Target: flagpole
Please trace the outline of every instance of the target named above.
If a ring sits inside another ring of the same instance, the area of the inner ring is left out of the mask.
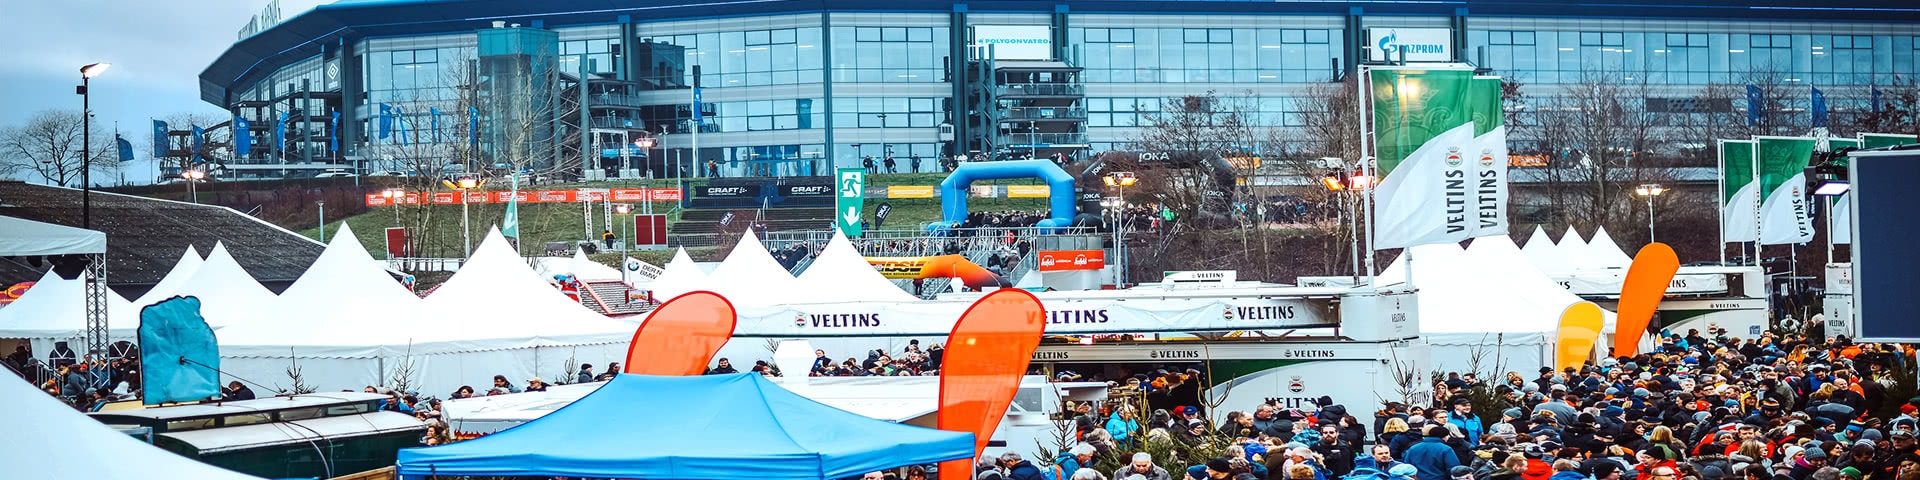
[[[1726,238],[1725,208],[1727,199],[1725,177],[1724,173],[1717,176],[1718,194],[1717,199],[1719,221],[1717,231],[1719,240],[1716,245],[1719,255],[1720,265],[1726,266],[1725,250]],[[1719,170],[1725,173],[1725,140],[1717,140],[1715,144]]]
[[[1361,198],[1364,208],[1365,238],[1366,249],[1365,262],[1368,280],[1367,284],[1368,288],[1377,288],[1377,277],[1375,268],[1374,251],[1375,240],[1373,203],[1375,186],[1378,182],[1373,167],[1373,158],[1369,155],[1370,147],[1368,127],[1370,116],[1369,102],[1370,98],[1369,80],[1373,70],[1362,64],[1357,72],[1356,87],[1359,134],[1359,161],[1363,174],[1367,179],[1367,187]]]

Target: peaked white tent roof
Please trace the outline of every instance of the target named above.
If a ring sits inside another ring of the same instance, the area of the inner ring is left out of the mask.
[[[1475,238],[1467,249],[1468,257],[1475,264],[1499,273],[1497,278],[1505,289],[1521,300],[1530,303],[1551,315],[1557,332],[1558,319],[1568,306],[1585,300],[1571,293],[1533,265],[1509,237],[1502,236]]]
[[[20,478],[100,478],[162,480],[259,480],[254,477],[219,468],[168,452],[118,432],[62,404],[23,381],[7,375],[0,379],[0,422],[8,425],[11,431],[33,433],[32,441],[13,442],[14,446],[0,450],[0,464],[8,465],[9,473]]]
[[[678,248],[672,259],[663,267],[661,275],[653,280],[650,284],[655,300],[663,302],[689,292],[709,289],[710,280],[708,275],[686,252],[684,248]]]
[[[1591,240],[1587,241],[1587,256],[1594,264],[1608,268],[1628,268],[1632,262],[1632,258],[1626,254],[1610,236],[1603,227],[1599,227]]]
[[[1537,227],[1528,239],[1521,251],[1534,267],[1543,272],[1560,272],[1573,270],[1572,264],[1559,250],[1551,238],[1542,227]]]
[[[170,295],[159,297],[155,301],[163,300],[168,296],[195,296],[201,301],[201,313],[207,323],[216,328],[254,321],[276,321],[281,314],[276,295],[263,286],[244,270],[230,254],[223,243],[217,243],[207,258],[181,286]]]
[[[742,236],[728,255],[710,277],[710,287],[738,305],[760,306],[792,303],[801,299],[799,281],[777,262],[750,230]]]
[[[572,275],[577,279],[582,281],[593,280],[619,280],[622,276],[620,271],[595,261],[588,258],[583,250],[576,250],[568,266],[568,273]]]
[[[410,319],[419,317],[421,300],[379,268],[357,237],[344,224],[326,249],[295,283],[279,296],[276,321],[254,322],[223,328],[218,334],[222,345],[297,345],[329,340],[333,333],[342,331],[357,335],[389,328],[395,319]]]
[[[632,325],[613,320],[592,311],[565,296],[542,279],[507,245],[507,241],[496,228],[491,230],[460,270],[424,300],[423,306],[430,314],[400,330],[418,329],[420,334],[410,337],[419,340],[466,340],[482,338],[507,339],[520,338],[537,343],[539,338],[559,338],[577,335],[596,335],[611,334],[631,336]]]
[[[1481,333],[1489,332],[1522,333],[1550,332],[1557,330],[1560,311],[1548,313],[1538,306],[1520,299],[1521,295],[1506,289],[1502,278],[1507,272],[1474,263],[1465,251],[1453,243],[1411,247],[1413,286],[1419,290],[1420,325],[1422,334]],[[1405,284],[1408,274],[1408,255],[1403,254],[1392,262],[1378,277],[1381,285]]]
[[[0,256],[33,256],[79,254],[105,254],[107,245],[106,235],[102,232],[5,216],[0,216]]]
[[[803,290],[802,301],[815,303],[836,302],[914,302],[920,300],[894,284],[873,268],[844,235],[835,230],[832,239],[798,278],[798,282]]]
[[[0,338],[59,339],[79,338],[84,336],[86,327],[85,308],[85,277],[68,280],[48,271],[20,299],[0,309]],[[138,309],[131,303],[109,290],[106,294],[110,338],[129,338],[137,335]],[[36,352],[45,353],[45,349],[35,348]]]
[[[1556,246],[1557,253],[1566,260],[1570,269],[1566,271],[1597,270],[1607,268],[1591,256],[1587,242],[1574,227],[1569,226]]]
[[[150,305],[171,296],[195,274],[204,261],[192,245],[188,245],[184,250],[181,257],[165,276],[159,282],[140,297],[132,301],[135,305],[142,306]]]

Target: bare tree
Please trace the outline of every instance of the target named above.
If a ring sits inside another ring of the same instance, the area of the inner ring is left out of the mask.
[[[82,149],[83,121],[80,112],[51,109],[42,111],[29,118],[24,125],[0,129],[0,168],[10,173],[28,172],[54,185],[67,186],[78,185],[82,177],[83,159]],[[92,125],[90,154],[92,158],[89,167],[96,173],[114,172],[119,166],[113,137],[97,125]]]
[[[1635,209],[1632,194],[1637,185],[1671,180],[1672,172],[1652,161],[1669,147],[1667,136],[1657,135],[1658,118],[1646,109],[1645,84],[1614,81],[1612,77],[1590,74],[1578,82],[1565,85],[1557,95],[1534,103],[1529,149],[1549,154],[1550,162],[1543,172],[1543,194],[1550,207],[1550,224],[1571,225],[1589,232],[1602,225],[1612,231],[1636,231],[1635,227],[1644,224],[1641,210]]]

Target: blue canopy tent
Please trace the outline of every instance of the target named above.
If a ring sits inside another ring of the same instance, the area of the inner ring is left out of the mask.
[[[821,480],[850,477],[889,468],[973,457],[973,434],[922,428],[872,419],[815,402],[775,385],[756,374],[677,377],[622,374],[584,398],[534,421],[477,439],[440,446],[403,449],[398,454],[398,473],[410,479],[428,476],[552,476],[662,480],[712,480],[746,478],[761,480]]]

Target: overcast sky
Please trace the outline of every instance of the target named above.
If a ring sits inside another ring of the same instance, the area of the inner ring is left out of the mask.
[[[5,26],[0,32],[0,74],[0,126],[18,126],[35,113],[47,109],[80,110],[82,101],[74,92],[82,65],[98,62],[112,62],[110,70],[92,81],[92,110],[109,131],[116,121],[122,134],[134,143],[137,156],[147,159],[150,119],[183,112],[195,112],[224,117],[222,109],[200,100],[197,75],[237,39],[237,32],[269,2],[265,0],[196,0],[188,2],[162,2],[127,0],[8,1]],[[288,19],[331,0],[281,0],[282,19]],[[152,165],[144,161],[129,165],[126,174],[128,183],[149,183]]]

